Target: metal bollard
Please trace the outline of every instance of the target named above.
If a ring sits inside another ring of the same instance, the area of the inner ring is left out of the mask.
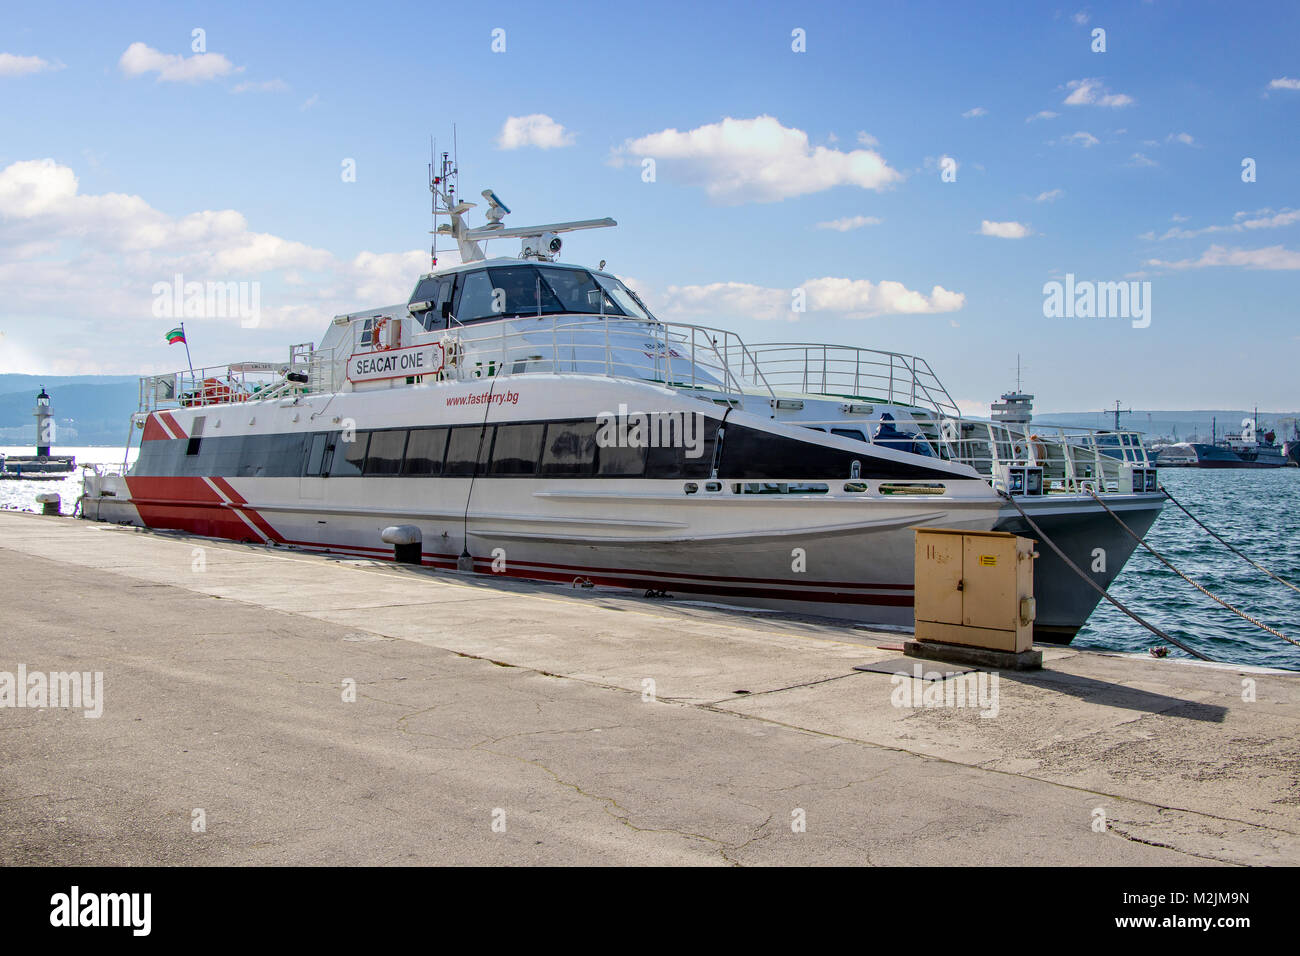
[[[413,525],[401,525],[385,527],[380,535],[384,542],[393,545],[395,562],[420,565],[422,557],[422,534],[419,528]]]

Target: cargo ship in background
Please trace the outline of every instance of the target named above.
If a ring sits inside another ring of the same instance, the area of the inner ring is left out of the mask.
[[[1300,442],[1289,452],[1276,442],[1276,433],[1272,428],[1261,435],[1257,431],[1257,416],[1243,420],[1241,431],[1228,433],[1221,439],[1217,439],[1217,421],[1212,423],[1212,439],[1211,443],[1197,442],[1182,442],[1154,445],[1152,449],[1158,467],[1182,467],[1212,469],[1244,469],[1281,468],[1288,464],[1290,453],[1300,453]]]
[[[1292,436],[1283,443],[1283,456],[1288,466],[1300,466],[1300,420],[1290,419],[1292,431]]]

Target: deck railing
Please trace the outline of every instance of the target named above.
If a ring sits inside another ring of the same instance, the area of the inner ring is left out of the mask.
[[[760,343],[733,357],[743,379],[749,374],[759,375],[774,388],[799,393],[932,409],[941,416],[960,417],[958,407],[924,358],[906,354],[838,345],[787,343]]]
[[[448,377],[459,379],[541,372],[569,373],[651,381],[673,388],[707,393],[724,401],[738,401],[757,390],[775,399],[775,393],[763,376],[743,377],[731,358],[739,357],[752,368],[755,359],[738,336],[731,331],[689,324],[594,318],[587,320],[558,320],[535,327],[502,321],[489,335],[479,335],[474,325],[449,332],[450,340],[464,351],[459,368],[450,368]]]
[[[881,447],[921,454],[969,465],[985,478],[995,478],[1000,466],[1035,466],[1043,468],[1044,490],[1077,493],[1087,486],[1099,491],[1111,490],[1118,481],[1123,464],[1138,468],[1153,468],[1139,433],[1041,424],[1015,424],[955,418],[899,420],[886,431],[878,423],[859,419],[787,422],[862,440]]]

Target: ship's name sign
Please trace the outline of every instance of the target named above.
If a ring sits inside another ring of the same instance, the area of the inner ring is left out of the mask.
[[[437,373],[443,369],[444,354],[441,342],[425,345],[381,351],[358,353],[353,354],[349,360],[348,377],[352,382],[360,382]]]

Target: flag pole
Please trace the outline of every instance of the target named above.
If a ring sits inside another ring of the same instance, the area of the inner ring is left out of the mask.
[[[183,320],[180,325],[182,336],[182,340],[186,350],[187,357],[187,361],[192,378],[194,374],[191,355],[188,346],[188,341],[185,333]]]

